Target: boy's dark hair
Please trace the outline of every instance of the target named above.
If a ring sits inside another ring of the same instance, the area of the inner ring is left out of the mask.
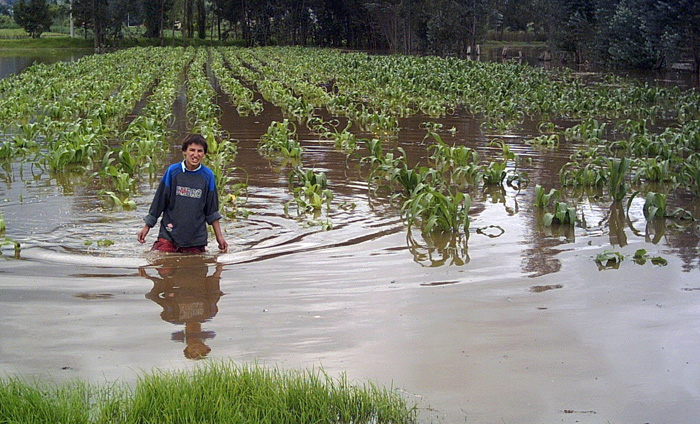
[[[190,145],[195,144],[203,146],[204,153],[207,154],[208,150],[208,145],[204,137],[200,134],[189,134],[184,140],[182,146],[182,152],[186,151]]]

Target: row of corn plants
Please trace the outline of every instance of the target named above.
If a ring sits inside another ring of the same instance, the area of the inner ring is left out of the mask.
[[[190,132],[202,134],[208,144],[207,164],[213,172],[222,201],[220,205],[223,210],[228,206],[234,206],[236,202],[236,195],[247,188],[246,183],[234,183],[237,168],[233,165],[238,151],[236,141],[230,138],[221,128],[219,118],[221,111],[217,101],[217,93],[213,84],[214,75],[210,75],[206,70],[213,61],[213,67],[221,66],[216,59],[212,61],[210,56],[212,52],[207,49],[201,48],[196,50],[193,61],[189,65],[186,82],[187,105],[186,112],[189,122]],[[235,207],[231,213],[226,213],[230,216],[235,213]],[[216,57],[216,51],[212,54]],[[231,194],[227,190],[232,190]]]
[[[134,202],[128,197],[136,191],[139,175],[147,173],[150,180],[154,178],[165,160],[168,147],[168,138],[171,132],[170,126],[173,122],[173,106],[183,79],[184,68],[192,59],[192,55],[179,51],[176,57],[166,62],[167,66],[162,72],[145,105],[117,138],[123,142],[104,154],[101,165],[96,173],[107,188],[101,190],[102,195],[107,196],[115,205],[135,207]]]

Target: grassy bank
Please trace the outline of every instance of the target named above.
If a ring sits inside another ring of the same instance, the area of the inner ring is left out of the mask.
[[[72,38],[64,35],[62,36],[34,38],[0,38],[0,50],[52,49],[65,48],[77,49],[94,48],[93,40],[80,37]],[[159,38],[149,38],[140,37],[136,38],[126,38],[116,43],[111,43],[107,49],[118,48],[135,47],[160,46],[161,42]],[[244,46],[243,40],[234,40],[223,42],[216,40],[195,38],[186,40],[186,45],[199,46]],[[163,46],[183,46],[185,43],[182,38],[176,36],[174,42],[172,38],[166,37],[163,41]]]
[[[69,48],[77,49],[84,48],[93,48],[93,41],[82,38],[72,38],[64,36],[62,37],[38,38],[0,39],[0,49],[46,49]]]
[[[0,379],[0,423],[184,423],[353,423],[416,423],[416,408],[408,406],[405,400],[395,392],[369,384],[361,386],[350,384],[346,378],[332,379],[320,370],[292,372],[247,365],[240,366],[230,363],[214,362],[204,364],[190,371],[157,372],[141,377],[134,390],[123,384],[100,386],[76,383],[59,386],[47,383],[29,382],[16,378]]]

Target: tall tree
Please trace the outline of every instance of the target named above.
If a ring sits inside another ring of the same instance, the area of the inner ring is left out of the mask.
[[[24,0],[19,0],[14,6],[13,10],[15,22],[23,28],[33,38],[39,38],[43,32],[49,31],[52,21],[52,17],[49,11],[49,6],[45,0],[29,0],[27,4]]]
[[[199,39],[206,39],[206,31],[207,13],[206,9],[205,0],[196,0],[197,22],[197,31]]]
[[[371,17],[374,30],[381,34],[389,48],[394,51],[400,51],[402,45],[403,29],[402,20],[400,11],[402,0],[370,0],[365,5]]]
[[[167,16],[172,8],[174,1],[172,0],[142,0],[141,8],[146,31],[145,36],[151,38],[162,38]]]
[[[595,15],[595,0],[554,0],[550,11],[549,42],[553,49],[562,51],[570,54],[576,63],[583,63],[590,55],[593,45],[593,40],[596,28]]]

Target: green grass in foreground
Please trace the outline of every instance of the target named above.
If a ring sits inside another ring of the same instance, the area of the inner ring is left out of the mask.
[[[30,383],[17,378],[0,379],[0,423],[243,423],[356,423],[416,423],[416,406],[410,407],[398,393],[370,384],[359,386],[349,384],[346,378],[332,379],[322,371],[283,371],[256,366],[217,362],[203,364],[190,371],[159,371],[141,377],[133,390],[124,384],[105,386],[90,385],[79,382],[58,386],[53,384],[36,382]]]

